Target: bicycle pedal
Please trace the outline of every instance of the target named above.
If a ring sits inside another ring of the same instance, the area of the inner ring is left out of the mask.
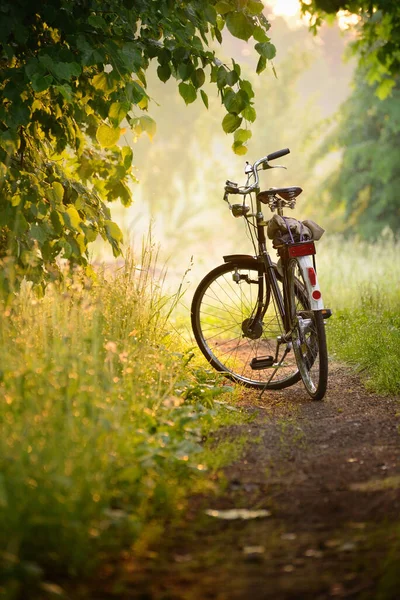
[[[324,320],[329,319],[332,315],[332,310],[326,308],[321,311]]]
[[[271,356],[265,356],[267,357],[259,358],[253,358],[250,363],[250,367],[254,370],[261,370],[267,368],[272,367],[274,363],[274,358]]]

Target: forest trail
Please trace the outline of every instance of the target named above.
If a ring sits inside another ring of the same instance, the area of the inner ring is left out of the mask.
[[[342,365],[332,365],[328,392],[324,402],[316,403],[308,400],[301,384],[280,392],[265,393],[262,398],[251,391],[243,393],[243,409],[254,412],[254,419],[247,423],[219,430],[223,440],[246,435],[247,439],[241,458],[224,470],[223,491],[216,497],[195,497],[190,503],[185,528],[171,530],[149,560],[139,566],[128,560],[120,575],[120,593],[111,597],[147,600],[231,600],[361,598],[400,599],[400,433],[400,398],[386,398],[366,392],[358,378]],[[238,508],[268,511],[271,515],[247,520],[226,520],[206,515],[206,509],[223,510]],[[109,597],[105,586],[101,597]]]

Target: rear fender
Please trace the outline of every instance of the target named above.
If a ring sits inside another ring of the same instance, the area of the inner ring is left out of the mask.
[[[318,280],[313,261],[312,256],[301,256],[296,258],[302,272],[303,278],[306,288],[307,297],[309,298],[310,306],[312,310],[324,310],[324,305],[321,292],[319,285]]]

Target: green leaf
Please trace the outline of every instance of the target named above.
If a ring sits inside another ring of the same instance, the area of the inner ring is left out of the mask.
[[[116,87],[115,81],[110,73],[102,72],[92,77],[91,82],[95,89],[103,92],[108,93],[112,92]]]
[[[121,150],[121,152],[125,169],[129,169],[131,167],[133,158],[133,153],[132,149],[128,146],[124,146]]]
[[[29,234],[31,238],[39,242],[39,244],[42,244],[48,239],[49,235],[45,228],[42,225],[32,224],[30,228]]]
[[[64,222],[63,218],[61,213],[55,210],[53,210],[50,214],[50,219],[53,226],[57,234],[61,234],[63,230]]]
[[[232,12],[227,14],[226,21],[227,28],[234,37],[247,41],[253,33],[254,27],[253,23],[243,13],[239,12]]]
[[[70,205],[69,207],[63,214],[64,221],[67,227],[76,231],[80,231],[81,230],[80,226],[81,222],[82,222],[78,212],[74,206]]]
[[[196,89],[195,88],[191,83],[187,83],[181,82],[178,87],[180,95],[184,100],[187,105],[195,101],[197,97]]]
[[[222,36],[221,31],[223,28],[225,24],[225,22],[222,16],[218,15],[217,18],[217,25],[218,26],[214,27],[214,31],[215,37],[220,44],[222,43]]]
[[[131,81],[126,85],[125,90],[126,95],[129,101],[137,105],[146,97],[146,93],[142,86],[136,81]]]
[[[259,60],[258,61],[256,69],[256,73],[259,74],[266,69],[267,60],[264,56],[260,56]]]
[[[224,0],[220,1],[215,4],[215,9],[218,14],[223,15],[230,12],[234,10],[234,7],[228,2]]]
[[[44,91],[49,88],[53,81],[53,76],[49,75],[44,76],[38,73],[36,73],[32,75],[31,82],[32,87],[35,92],[39,93]]]
[[[50,201],[51,199],[54,203],[58,204],[62,203],[64,195],[64,189],[61,183],[54,181],[52,184],[51,188],[49,191]]]
[[[0,146],[6,153],[11,155],[18,150],[19,142],[19,138],[18,134],[16,130],[10,130],[6,131],[0,131]]]
[[[233,86],[239,79],[239,74],[235,71],[237,70],[231,70],[233,71],[229,71],[226,76],[226,82],[229,86]]]
[[[263,57],[264,57],[268,60],[269,60],[273,59],[276,55],[276,50],[275,46],[271,43],[270,42],[267,42],[263,43],[257,43],[255,46],[256,51]]]
[[[234,59],[232,59],[233,64],[233,68],[234,70],[240,78],[241,72],[241,68],[239,64],[234,61]]]
[[[120,137],[121,131],[119,127],[114,128],[105,124],[101,124],[97,130],[96,134],[96,138],[102,148],[108,148],[114,146],[118,141]]]
[[[241,80],[239,86],[240,84],[240,87],[246,94],[249,99],[253,98],[255,94],[254,93],[253,88],[250,82],[246,80]]]
[[[194,72],[191,77],[193,84],[196,88],[199,88],[204,84],[205,80],[205,74],[203,68],[199,68],[194,71]]]
[[[204,9],[204,14],[208,22],[215,26],[216,23],[216,19],[217,17],[216,10],[213,6],[208,3],[206,3]]]
[[[147,134],[151,141],[156,133],[157,125],[156,127],[156,122],[150,117],[146,115],[140,117],[139,120],[142,131],[147,133]]]
[[[110,220],[104,220],[104,224],[107,237],[110,242],[112,246],[114,256],[118,256],[120,253],[120,244],[123,240],[123,236],[121,231],[118,225],[114,222]]]
[[[247,5],[246,4],[248,12],[253,15],[257,15],[261,13],[264,9],[264,5],[262,1],[260,0],[248,0]]]
[[[59,85],[55,86],[55,89],[60,92],[60,93],[68,102],[72,102],[73,100],[73,92],[71,87],[67,84],[62,84],[64,85]]]
[[[224,118],[222,122],[222,126],[224,131],[227,133],[231,133],[235,131],[240,125],[243,119],[236,115],[232,114],[227,114]]]
[[[218,88],[223,88],[227,83],[227,78],[228,72],[226,68],[222,65],[218,68],[217,75],[217,80],[216,78]]]
[[[130,206],[132,202],[132,198],[131,193],[127,185],[122,181],[118,181],[111,186],[107,186],[108,193],[107,198],[110,202],[118,198],[119,198],[123,206]]]
[[[95,229],[91,227],[83,227],[81,228],[85,231],[84,232],[86,243],[88,243],[92,242],[96,240],[98,236],[98,231]]]
[[[70,244],[64,239],[62,238],[59,243],[59,246],[63,253],[62,257],[66,259],[69,259],[71,256],[72,252],[72,248]]]
[[[122,120],[123,120],[130,109],[130,103],[126,102],[115,102],[111,104],[108,114],[109,117],[112,121],[115,126],[118,126]]]
[[[98,15],[90,15],[87,20],[88,24],[97,29],[101,29],[105,31],[106,31],[108,27],[106,22],[103,17],[102,17]]]
[[[170,78],[171,74],[171,69],[168,63],[169,62],[166,62],[157,67],[157,74],[160,80],[165,83]]]
[[[252,137],[252,132],[249,130],[243,129],[239,129],[235,131],[234,136],[234,141],[242,143],[242,144],[246,142]]]
[[[46,73],[46,67],[35,58],[31,58],[26,64],[24,68],[25,72],[29,79],[31,79],[35,75],[39,75],[44,76]]]
[[[207,94],[202,90],[200,90],[200,94],[204,104],[208,110],[209,107],[209,103]]]
[[[223,102],[225,106],[229,113],[239,114],[247,105],[249,100],[246,93],[242,90],[236,93],[232,90],[230,90],[225,93]]]
[[[269,42],[270,38],[266,35],[265,31],[262,27],[258,26],[256,26],[253,31],[253,38],[257,41],[262,43]]]
[[[137,73],[143,66],[143,58],[140,50],[137,43],[133,42],[126,42],[123,46],[121,51],[121,55],[124,61],[126,68],[131,71]]]
[[[246,120],[250,122],[254,122],[256,118],[256,112],[254,108],[254,107],[249,105],[241,113],[245,119]]]
[[[246,154],[248,150],[246,146],[244,146],[241,142],[237,142],[235,141],[232,146],[232,148],[235,154],[240,155],[244,155]]]
[[[53,75],[56,79],[69,81],[73,77],[79,77],[81,73],[81,68],[79,64],[74,62],[69,63],[65,62],[57,62],[52,64],[54,65],[51,70]]]

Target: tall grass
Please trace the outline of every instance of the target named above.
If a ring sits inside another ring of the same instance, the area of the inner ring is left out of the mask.
[[[363,374],[367,386],[373,390],[387,394],[400,394],[400,243],[389,234],[373,243],[355,240],[347,240],[340,237],[324,237],[318,249],[318,267],[326,305],[334,309],[334,315],[328,325],[329,339],[329,348],[339,359],[347,361]]]
[[[182,507],[182,499],[188,484],[203,467],[195,462],[200,435],[199,419],[206,409],[183,400],[185,390],[196,396],[196,384],[191,384],[186,365],[188,360],[169,331],[168,315],[178,296],[166,297],[162,287],[163,276],[157,276],[154,250],[145,247],[139,266],[131,256],[123,268],[110,278],[100,274],[95,284],[79,273],[71,274],[61,288],[51,287],[43,299],[37,300],[27,286],[10,305],[0,305],[0,425],[0,556],[1,564],[0,590],[7,598],[28,597],[48,578],[83,575],[106,553],[136,543],[143,544],[160,530],[164,521]]]

